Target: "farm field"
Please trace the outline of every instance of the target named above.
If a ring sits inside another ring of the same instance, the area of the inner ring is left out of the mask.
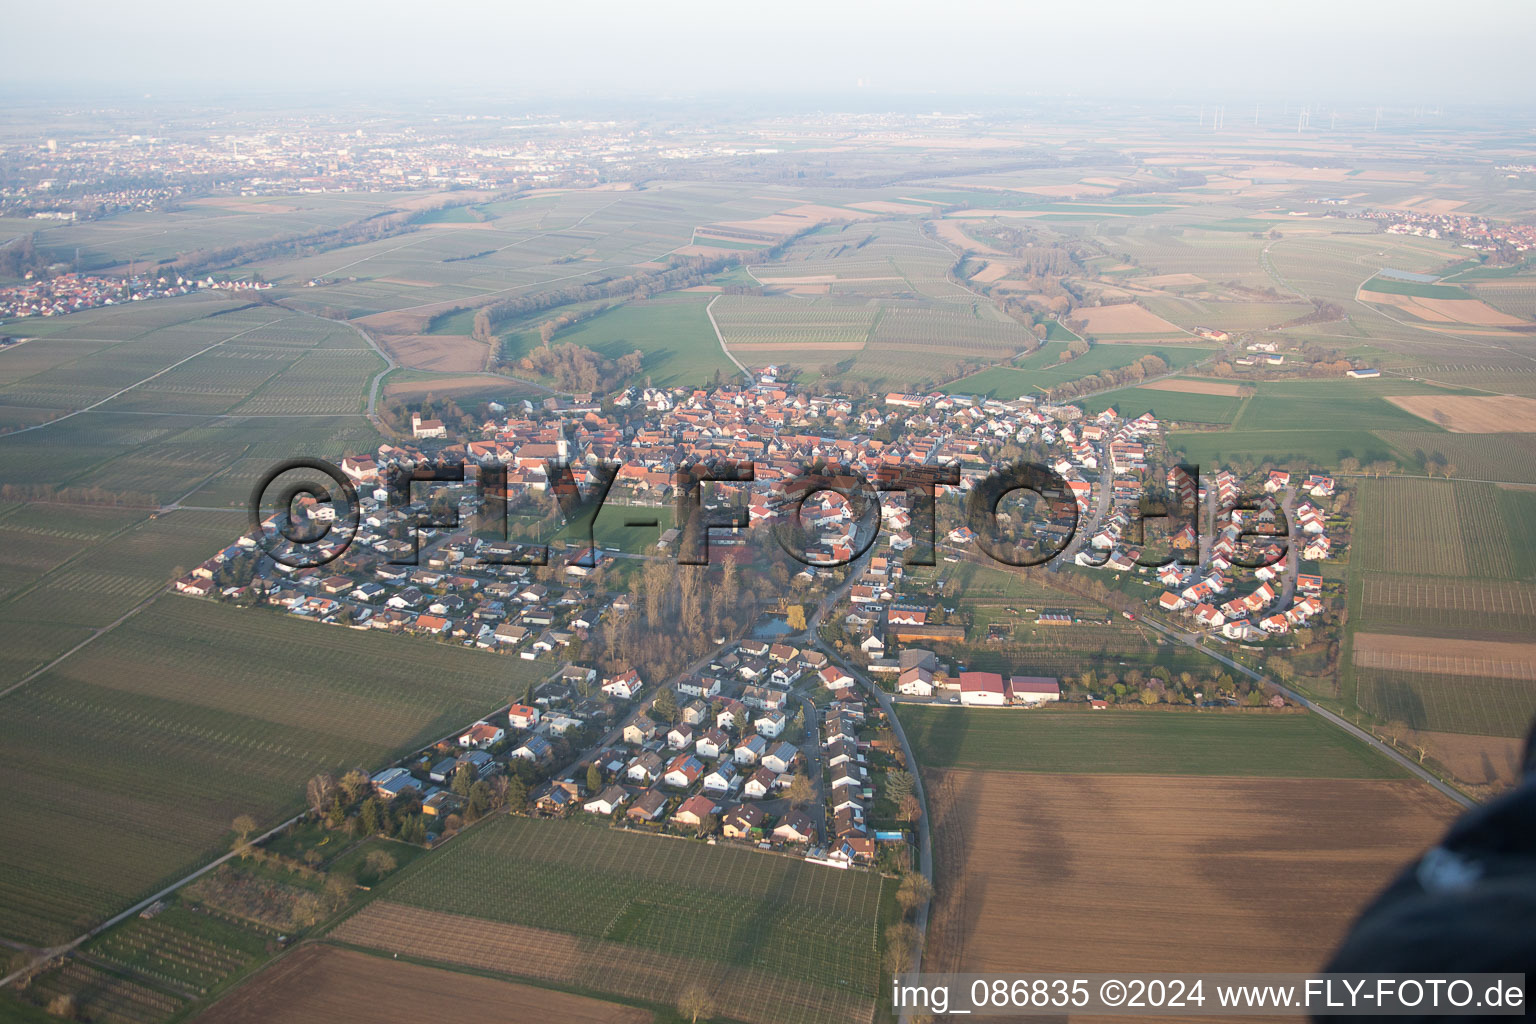
[[[1390,732],[1399,728],[1478,737],[1503,737],[1514,741],[1525,734],[1536,712],[1536,687],[1529,679],[1512,679],[1505,675],[1491,676],[1465,671],[1450,675],[1442,670],[1416,671],[1401,666],[1414,664],[1415,658],[1400,658],[1398,664],[1373,668],[1372,663],[1388,660],[1372,656],[1355,662],[1355,676],[1359,706],[1382,720]],[[1491,767],[1511,782],[1519,775],[1514,764],[1499,763]],[[1463,777],[1472,782],[1490,781],[1477,777]],[[1439,757],[1438,749],[1431,748],[1432,755]]]
[[[1366,430],[1386,429],[1421,430],[1426,426],[1421,418],[1394,403],[1404,392],[1438,392],[1433,401],[1444,402],[1444,392],[1428,384],[1414,384],[1392,380],[1358,382],[1321,380],[1258,384],[1256,392],[1233,428],[1237,430],[1276,430],[1304,426],[1309,429]]]
[[[1536,585],[1524,581],[1431,578],[1366,571],[1360,580],[1359,611],[1351,620],[1359,628],[1375,631],[1400,632],[1411,637],[1448,629],[1457,636],[1472,639],[1490,639],[1536,635]]]
[[[1477,297],[1500,311],[1528,321],[1536,319],[1536,278],[1525,276],[1499,280],[1473,280],[1471,291]]]
[[[1396,778],[1401,770],[1312,715],[1295,713],[1091,711],[1074,709],[994,710],[902,705],[898,710],[918,759],[924,767],[1035,773],[1148,774],[1237,777],[1275,775],[1311,778]]]
[[[1183,335],[1182,331],[1172,323],[1134,303],[1078,309],[1077,315],[1086,325],[1086,330],[1092,335]]]
[[[90,635],[91,629],[104,627],[162,590],[175,567],[195,565],[228,541],[243,522],[232,513],[182,510],[152,519],[142,510],[116,510],[124,518],[105,520],[99,535],[66,539],[53,536],[32,517],[47,515],[63,526],[79,526],[90,509],[33,504],[0,521],[0,535],[17,543],[19,549],[49,551],[66,557],[40,573],[28,568],[37,562],[18,557],[20,565],[0,576],[13,583],[13,589],[0,603],[0,614],[13,628],[17,643],[7,644],[0,656],[0,685],[10,686]]]
[[[726,295],[713,302],[711,311],[729,347],[750,365],[746,352],[781,350],[802,352],[856,350],[865,344],[879,314],[865,303],[851,304],[829,299],[804,300],[787,297],[751,297]],[[802,359],[814,357],[802,354]]]
[[[1536,683],[1536,643],[1474,640],[1453,641],[1446,638],[1358,632],[1354,635],[1353,656],[1357,666],[1400,671],[1414,671],[1455,675],[1472,675]]]
[[[60,942],[221,849],[234,816],[248,812],[269,826],[302,803],[304,781],[319,769],[371,768],[401,750],[436,737],[504,701],[510,689],[543,671],[523,661],[399,638],[315,626],[293,618],[168,595],[0,702],[5,769],[18,786],[0,819],[15,830],[46,813],[53,823],[24,846],[10,845],[0,856],[0,937],[36,943]]]
[[[1353,558],[1362,570],[1437,576],[1466,576],[1497,579],[1518,579],[1533,576],[1533,547],[1524,516],[1530,512],[1536,498],[1523,492],[1505,491],[1491,484],[1406,478],[1361,481],[1359,490],[1360,512]]]
[[[723,354],[705,311],[709,296],[690,293],[680,293],[629,304],[591,318],[557,334],[551,343],[570,343],[590,348],[611,360],[639,349],[643,354],[643,373],[659,386],[705,385],[718,373],[728,377],[738,371]]]
[[[47,337],[29,342],[14,354],[30,352],[32,364],[15,367],[10,382],[0,385],[0,405],[71,412],[97,406],[104,412],[305,414],[360,411],[366,380],[384,364],[349,327],[282,309],[217,305],[191,297],[162,301],[186,318],[139,332],[144,322],[122,321],[122,334],[103,347]],[[108,321],[87,320],[73,329],[98,337]],[[7,364],[1,353],[0,374]]]
[[[1452,432],[1465,433],[1536,432],[1536,398],[1506,395],[1488,396],[1392,396],[1388,401],[1420,418],[1439,425]]]
[[[1478,480],[1489,480],[1536,485],[1536,436],[1526,433],[1503,433],[1467,435],[1421,431],[1378,431],[1377,435],[1400,452],[1410,455],[1419,453],[1443,455],[1448,464],[1456,467],[1456,476]]]
[[[754,851],[639,835],[582,823],[498,817],[396,876],[381,898],[331,931],[332,939],[391,952],[433,951],[443,961],[670,1005],[679,987],[698,981],[735,1006],[731,1015],[748,1023],[870,1021],[878,991],[879,927],[884,889],[881,876],[861,871],[835,871]]]
[[[1160,421],[1179,423],[1228,424],[1236,418],[1243,402],[1243,398],[1217,394],[1186,393],[1171,389],[1148,386],[1112,391],[1093,396],[1080,403],[1088,414],[1094,415],[1112,406],[1121,417],[1131,419],[1151,411]]]
[[[1055,356],[1047,364],[1040,359],[1051,352],[1064,350],[1065,346],[1048,343],[1040,352],[1031,354],[1015,366],[994,367],[943,386],[940,390],[956,394],[977,394],[999,399],[1010,400],[1062,382],[1076,380],[1102,371],[1124,367],[1147,355],[1155,355],[1162,359],[1174,370],[1188,367],[1212,355],[1214,350],[1182,346],[1132,345],[1095,345],[1087,354],[1064,363],[1058,363]]]
[[[349,196],[312,195],[253,198],[222,197],[212,201],[188,204],[183,210],[126,214],[95,221],[68,224],[39,232],[38,247],[63,259],[73,259],[76,247],[81,250],[81,270],[92,271],[120,264],[131,253],[139,260],[155,260],[202,248],[217,249],[237,243],[274,239],[337,226],[411,202],[412,194],[399,193],[367,199]]]
[[[1536,550],[1528,526],[1536,506],[1536,493],[1484,484],[1391,478],[1360,482],[1355,544],[1350,567],[1352,652],[1343,675],[1355,703],[1401,741],[1423,750],[1464,785],[1476,788],[1512,782],[1518,774],[1510,757],[1510,741],[1524,734],[1536,712],[1536,668],[1527,639],[1536,627]]]
[[[316,1021],[345,1020],[354,1024],[390,1024],[406,1019],[494,1019],[512,1024],[545,1024],[552,1021],[573,1024],[646,1024],[654,1018],[648,1011],[580,996],[365,954],[324,944],[309,944],[289,955],[195,1019],[206,1024],[309,1024]]]
[[[1166,444],[1171,452],[1184,452],[1187,463],[1214,468],[1245,461],[1255,464],[1265,461],[1305,465],[1308,472],[1337,468],[1343,458],[1354,458],[1363,464],[1383,460],[1402,463],[1407,460],[1393,446],[1376,434],[1365,430],[1314,429],[1300,426],[1286,429],[1199,431],[1169,431]]]
[[[1411,858],[1435,841],[1454,817],[1455,806],[1418,781],[1296,778],[1193,778],[1156,775],[1046,774],[946,770],[932,773],[929,791],[938,875],[924,971],[1018,970],[1021,949],[1027,949],[1031,968],[1046,971],[1159,971],[1194,963],[1213,971],[1318,970],[1358,909]],[[1116,896],[1106,900],[1104,888],[1112,878]]]

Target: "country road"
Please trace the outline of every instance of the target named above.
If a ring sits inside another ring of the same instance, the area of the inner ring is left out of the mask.
[[[1387,757],[1462,807],[1469,809],[1477,805],[1474,800],[1447,784],[1388,745],[1344,718],[1270,678],[1201,643],[1200,635],[1178,631],[1143,615],[1139,621],[1173,640],[1179,641],[1254,680],[1273,687],[1288,699],[1316,714]]]
[[[895,705],[889,694],[854,665],[849,664],[821,638],[820,627],[827,613],[838,604],[862,573],[863,566],[875,551],[872,544],[869,550],[849,564],[844,582],[827,593],[807,622],[807,630],[796,637],[816,648],[851,675],[880,705],[902,749],[908,769],[914,780],[914,794],[923,810],[916,824],[918,840],[918,870],[932,888],[934,881],[932,847],[928,806],[919,763],[897,715]],[[918,936],[914,946],[910,971],[920,973],[931,901],[924,901],[916,910],[914,921]],[[903,1009],[899,1019],[904,1022],[912,1016],[913,1010]]]

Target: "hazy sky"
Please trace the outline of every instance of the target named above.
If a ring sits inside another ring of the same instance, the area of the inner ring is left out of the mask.
[[[396,0],[267,0],[252,4],[12,3],[4,16],[7,58],[0,70],[0,87],[14,93],[101,91],[183,98],[256,92],[308,93],[323,101],[329,94],[449,96],[477,91],[514,99],[538,94],[608,97],[844,94],[862,78],[869,92],[1014,95],[1067,94],[1222,100],[1228,96],[1343,103],[1526,103],[1536,82],[1530,50],[1536,39],[1536,3],[1531,0],[1394,0],[1191,0],[1058,0],[1049,4],[1026,0],[780,0],[757,3],[626,0],[401,3]]]

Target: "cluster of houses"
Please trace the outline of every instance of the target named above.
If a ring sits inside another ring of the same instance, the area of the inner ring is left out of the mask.
[[[23,284],[0,288],[0,320],[38,316],[44,317],[59,316],[88,309],[136,301],[185,295],[201,289],[238,290],[271,288],[266,283],[215,281],[212,277],[202,280],[177,277],[140,278],[113,278],[67,273],[53,277],[32,279],[31,273]]]
[[[990,453],[999,445],[1033,443],[1049,447],[1079,514],[1092,505],[1092,476],[1108,457],[1131,472],[1146,463],[1142,439],[1160,426],[1149,414],[1122,424],[1111,412],[1084,423],[1077,407],[1040,406],[1029,397],[1006,402],[941,394],[895,395],[860,403],[846,397],[809,395],[777,382],[771,367],[753,384],[700,389],[631,388],[613,401],[627,412],[623,423],[592,402],[560,401],[547,408],[524,401],[511,410],[494,404],[477,440],[442,445],[442,422],[414,415],[415,432],[434,435],[422,444],[382,444],[375,454],[347,456],[338,467],[359,492],[357,530],[334,529],[307,551],[323,565],[303,569],[263,561],[252,579],[231,569],[259,556],[264,538],[247,534],[175,583],[179,591],[200,596],[237,596],[250,586],[261,600],[313,621],[450,639],[527,658],[557,658],[602,615],[627,610],[581,584],[606,557],[602,551],[569,552],[559,558],[557,582],[534,582],[522,547],[457,532],[413,528],[430,510],[422,499],[392,507],[386,483],[394,466],[458,465],[497,468],[508,503],[550,501],[552,465],[569,465],[578,487],[594,482],[593,463],[619,464],[608,502],[651,506],[672,502],[678,467],[689,460],[731,459],[753,463],[753,483],[715,485],[717,500],[742,502],[752,528],[771,526],[796,511],[811,533],[809,561],[797,576],[814,581],[818,556],[837,562],[870,540],[864,531],[878,529],[890,555],[873,560],[855,600],[871,606],[888,600],[900,578],[900,555],[915,544],[908,502],[900,489],[881,492],[878,524],[860,518],[856,504],[835,491],[794,494],[792,484],[809,465],[830,462],[879,482],[912,467],[958,466],[959,484],[940,490],[966,492],[995,469]],[[900,633],[894,640],[954,640],[954,629],[898,616],[886,622]],[[336,508],[304,497],[293,512],[317,528],[333,523]],[[740,551],[747,541],[715,531],[710,538],[711,558]],[[484,499],[465,495],[458,506],[461,523],[483,508]],[[1055,509],[1039,531],[1063,530],[1069,509]],[[948,538],[957,545],[972,541],[961,527]],[[667,549],[676,536],[669,530],[657,546]],[[275,512],[262,526],[271,532],[280,517]]]
[[[1320,574],[1298,572],[1290,588],[1282,577],[1302,561],[1326,560],[1332,552],[1326,512],[1311,500],[1331,498],[1335,490],[1334,478],[1314,473],[1297,482],[1288,471],[1271,470],[1264,479],[1262,493],[1249,500],[1242,493],[1242,482],[1232,471],[1218,471],[1210,488],[1201,487],[1200,502],[1214,501],[1220,513],[1217,532],[1198,566],[1171,564],[1157,570],[1157,581],[1165,588],[1158,599],[1158,608],[1165,613],[1183,613],[1204,629],[1218,630],[1227,638],[1242,641],[1285,634],[1311,621],[1323,608],[1321,598],[1323,582]],[[1236,593],[1236,567],[1257,566],[1246,573],[1255,585],[1244,593]],[[1134,565],[1135,552],[1123,552],[1109,563],[1114,569]],[[1287,516],[1284,495],[1295,494],[1295,504]]]
[[[600,792],[587,794],[580,808],[587,813],[622,817],[632,823],[697,831],[718,824],[727,838],[808,842],[816,837],[790,827],[777,834],[764,828],[771,817],[763,802],[781,798],[804,764],[803,753],[787,736],[795,717],[789,708],[791,684],[825,657],[812,652],[809,663],[796,648],[752,640],[722,650],[704,669],[678,682],[673,690],[679,713],[675,722],[659,721],[650,714],[636,714],[622,727],[622,745],[600,751],[592,760],[607,784]]]
[[[245,535],[173,583],[178,591],[195,596],[238,597],[249,589],[263,602],[310,621],[368,629],[382,629],[465,644],[531,660],[555,660],[587,635],[602,614],[627,612],[627,599],[596,592],[581,584],[607,557],[589,549],[553,555],[556,572],[540,583],[529,565],[507,563],[526,554],[520,545],[489,541],[465,531],[421,530],[416,543],[406,539],[410,526],[429,511],[423,502],[391,507],[382,493],[359,494],[359,523],[348,547],[327,539],[341,553],[324,566],[294,567],[262,558],[262,543],[254,533]],[[331,506],[302,499],[297,513],[324,519],[334,514]],[[414,555],[417,565],[392,562]],[[355,469],[360,459],[343,460]]]

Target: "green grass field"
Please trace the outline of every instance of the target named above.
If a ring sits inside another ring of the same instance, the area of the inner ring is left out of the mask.
[[[286,616],[168,595],[0,703],[0,760],[15,789],[0,816],[4,828],[31,838],[0,851],[0,936],[40,944],[64,939],[220,850],[234,816],[250,812],[265,826],[300,808],[305,780],[321,769],[375,768],[403,749],[434,739],[504,701],[521,681],[543,677],[543,665],[411,639],[315,625]]]
[[[1404,774],[1391,763],[1312,715],[1223,711],[1199,713],[1120,710],[1030,710],[936,708],[901,705],[899,713],[920,764],[926,767],[1030,772],[1324,778],[1388,778]]]
[[[1172,369],[1183,369],[1211,355],[1213,350],[1175,345],[1102,344],[1093,346],[1085,355],[1064,363],[1059,363],[1059,354],[1066,346],[1052,342],[1013,366],[994,367],[950,383],[940,389],[948,393],[977,395],[1006,400],[1011,400],[1066,381],[1076,380],[1106,370],[1124,367],[1149,354],[1161,357]]]
[[[1376,434],[1363,430],[1322,430],[1298,427],[1289,429],[1205,431],[1201,432],[1173,431],[1168,434],[1167,444],[1170,451],[1185,453],[1187,462],[1214,469],[1244,460],[1253,462],[1302,463],[1315,470],[1336,468],[1343,458],[1352,457],[1364,463],[1380,460],[1403,461],[1394,448]]]
[[[1350,430],[1427,430],[1426,421],[1388,402],[1386,396],[1404,394],[1455,394],[1457,390],[1436,388],[1426,384],[1394,380],[1372,381],[1352,381],[1322,380],[1258,384],[1256,393],[1234,425],[1235,430],[1282,430],[1291,428]]]
[[[1378,276],[1371,279],[1361,286],[1361,290],[1434,299],[1466,299],[1471,297],[1458,287],[1422,282],[1417,282]]]
[[[706,385],[717,371],[727,378],[738,371],[723,354],[705,311],[710,295],[682,293],[624,305],[582,322],[556,335],[555,342],[567,342],[593,349],[608,359],[615,359],[638,349],[643,353],[643,373],[657,385]]]
[[[1163,421],[1209,424],[1227,424],[1233,421],[1244,401],[1242,397],[1185,393],[1143,388],[1130,388],[1095,395],[1079,403],[1090,416],[1113,406],[1122,418],[1131,419],[1150,412]]]

